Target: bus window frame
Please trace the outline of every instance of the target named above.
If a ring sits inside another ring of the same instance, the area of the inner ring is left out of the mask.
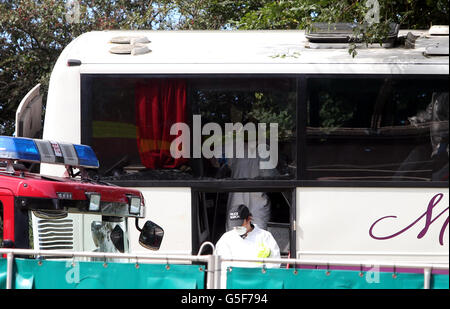
[[[252,190],[261,191],[279,190],[283,188],[288,189],[294,189],[298,187],[376,187],[399,188],[448,188],[449,181],[388,181],[362,180],[358,181],[352,180],[307,180],[302,178],[306,170],[306,120],[308,81],[312,79],[348,78],[381,79],[389,78],[398,79],[413,79],[419,77],[423,79],[448,79],[449,75],[437,74],[351,74],[347,73],[339,74],[286,74],[280,73],[248,74],[108,74],[84,73],[80,75],[81,135],[81,143],[89,145],[92,134],[89,124],[92,119],[92,112],[88,106],[89,84],[89,79],[100,76],[104,77],[149,78],[229,78],[251,78],[256,76],[260,78],[295,78],[297,86],[296,107],[296,138],[297,150],[296,155],[297,166],[295,178],[288,180],[279,180],[275,179],[267,180],[212,179],[204,180],[200,179],[182,180],[107,180],[112,184],[127,187],[186,187],[196,190],[208,189],[213,190],[220,188],[227,190],[233,190],[237,188],[242,191]]]
[[[289,220],[290,224],[289,229],[290,245],[289,249],[291,253],[296,252],[296,215],[297,207],[296,202],[297,196],[296,191],[296,187],[289,186],[281,187],[276,186],[268,187],[260,187],[248,186],[244,187],[240,186],[235,186],[226,188],[221,186],[215,187],[211,186],[198,187],[192,188],[191,193],[192,212],[191,213],[192,252],[198,252],[200,245],[198,236],[199,228],[198,220],[200,208],[198,204],[199,203],[198,194],[201,193],[222,193],[245,192],[275,192],[290,191],[292,195],[292,203],[289,214]]]
[[[89,124],[92,123],[92,108],[86,102],[90,101],[89,97],[91,92],[89,89],[91,86],[90,79],[100,76],[106,78],[131,78],[174,79],[187,79],[188,86],[187,89],[187,100],[186,105],[188,109],[192,110],[194,106],[192,99],[191,87],[189,87],[189,79],[206,79],[213,78],[248,79],[256,77],[263,79],[270,78],[290,78],[295,80],[297,94],[299,89],[299,74],[98,74],[84,73],[80,75],[80,116],[81,144],[91,145],[92,129]],[[125,180],[128,183],[140,183],[149,184],[152,182],[171,182],[175,183],[177,187],[181,186],[190,187],[193,182],[202,181],[202,179],[194,178],[190,180],[141,180],[134,182],[134,180]],[[293,182],[298,181],[298,170],[296,170],[292,178],[286,181]],[[295,109],[296,115],[298,115],[299,99],[299,95],[296,96]],[[295,136],[295,140],[298,144],[298,128],[296,125]],[[192,117],[188,121],[189,127],[192,128]],[[211,179],[206,182],[212,182],[216,183],[216,180]],[[269,181],[280,180],[272,179],[270,180],[262,180],[265,182]],[[116,180],[108,181],[114,185]],[[117,180],[121,183],[124,180]],[[231,179],[227,181],[236,181]],[[131,185],[122,185],[126,187]],[[192,142],[192,135],[191,138],[191,144]],[[296,118],[296,124],[298,123]],[[196,160],[195,158],[190,160]]]

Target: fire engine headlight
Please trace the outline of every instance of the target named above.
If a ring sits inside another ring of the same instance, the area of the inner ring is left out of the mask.
[[[86,195],[89,199],[89,206],[88,210],[91,211],[96,212],[100,211],[100,207],[101,195],[98,193],[88,192],[90,193],[86,193]]]
[[[139,197],[138,197],[133,196],[129,197],[129,213],[133,215],[140,215],[141,209],[141,198]]]

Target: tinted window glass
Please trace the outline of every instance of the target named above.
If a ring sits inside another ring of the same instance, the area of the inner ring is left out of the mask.
[[[195,115],[201,115],[202,123],[215,124],[220,134],[222,149],[214,158],[208,162],[203,161],[202,175],[215,178],[252,179],[289,179],[295,177],[295,153],[296,111],[295,107],[296,97],[296,79],[281,78],[235,79],[227,79],[197,79],[191,81],[191,94],[193,110]],[[262,142],[257,138],[263,133],[267,135],[263,143],[270,147],[270,153],[264,154],[258,147]],[[248,131],[241,136],[238,135],[247,128],[256,131],[255,136],[251,137]],[[270,124],[276,124],[277,132],[271,130]],[[210,135],[205,135],[202,141],[207,142]],[[228,139],[233,140],[234,144],[230,145]],[[263,130],[259,125],[266,125]],[[233,126],[233,131],[228,130]],[[238,144],[240,139],[243,144]],[[266,167],[262,166],[265,161]],[[264,159],[265,154],[269,156]],[[241,149],[242,154],[238,155]]]
[[[318,180],[436,181],[448,181],[448,87],[446,79],[406,78],[340,78],[311,78],[308,82],[306,179]]]
[[[296,79],[290,78],[154,78],[82,76],[82,111],[83,142],[91,145],[99,158],[101,167],[100,172],[106,180],[149,180],[231,179],[291,179],[295,178],[296,104]]]

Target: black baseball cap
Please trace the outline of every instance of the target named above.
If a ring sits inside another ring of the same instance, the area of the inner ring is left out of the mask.
[[[244,220],[248,218],[251,214],[247,206],[246,206],[242,204],[236,208],[230,211],[229,213],[229,217],[230,227],[234,227],[243,225]]]

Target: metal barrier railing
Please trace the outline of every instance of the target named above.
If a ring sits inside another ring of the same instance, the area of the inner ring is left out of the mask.
[[[189,262],[200,262],[208,264],[207,265],[206,273],[207,271],[206,288],[210,289],[214,288],[213,274],[214,273],[208,270],[214,269],[214,256],[208,255],[203,256],[181,255],[172,254],[174,255],[154,254],[148,255],[141,254],[141,255],[122,253],[83,252],[74,252],[62,251],[44,250],[22,249],[0,249],[0,257],[6,254],[7,260],[7,276],[6,289],[12,289],[13,267],[14,256],[18,255],[25,256],[35,256],[58,257],[67,257],[69,256],[73,258],[78,257],[113,259],[126,259],[140,261],[160,261],[164,263],[188,261]]]
[[[227,262],[239,262],[258,263],[263,265],[268,263],[283,264],[291,264],[295,265],[299,268],[302,266],[316,266],[339,267],[360,267],[369,264],[368,261],[331,261],[317,260],[297,259],[277,258],[279,259],[270,258],[264,259],[262,258],[246,259],[225,258],[219,257],[219,262],[215,263],[221,268],[222,263]],[[402,262],[401,263],[393,262],[379,261],[377,262],[372,261],[369,263],[380,268],[407,269],[423,269],[424,277],[424,289],[430,289],[432,270],[449,270],[449,264],[414,263]],[[215,280],[216,284],[219,279],[216,276]]]
[[[262,266],[268,264],[292,264],[299,268],[303,266],[351,267],[359,267],[363,265],[367,265],[368,261],[335,261],[313,260],[285,258],[264,258],[244,259],[228,258],[219,256],[214,254],[210,255],[200,255],[162,254],[156,253],[135,255],[137,254],[117,253],[87,252],[75,252],[44,250],[22,249],[0,249],[0,256],[6,255],[7,259],[7,277],[6,288],[11,290],[12,286],[14,257],[17,255],[26,256],[67,257],[69,256],[73,258],[78,257],[111,259],[124,259],[140,261],[159,261],[167,263],[174,262],[199,262],[207,264],[206,270],[206,289],[214,289],[225,288],[221,279],[221,274],[224,270],[223,263],[233,263],[238,262],[257,263]],[[381,268],[406,269],[422,269],[424,274],[424,289],[429,289],[430,285],[432,270],[449,270],[449,264],[415,263],[404,262],[400,263],[394,262],[372,261],[371,264]]]

